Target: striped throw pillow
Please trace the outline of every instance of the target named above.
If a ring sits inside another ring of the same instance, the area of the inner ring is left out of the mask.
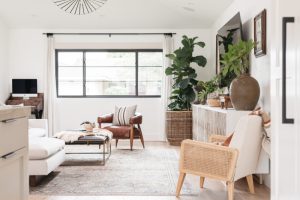
[[[115,106],[115,111],[113,119],[113,125],[118,125],[120,126],[125,125],[129,125],[130,118],[134,116],[136,111],[137,105],[132,106],[122,107]]]

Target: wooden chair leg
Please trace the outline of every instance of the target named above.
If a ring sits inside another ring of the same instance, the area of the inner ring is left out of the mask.
[[[255,194],[254,184],[253,180],[253,176],[251,175],[247,176],[246,177],[247,181],[250,193]]]
[[[179,197],[182,186],[186,175],[185,173],[180,173],[178,180],[176,192],[176,197]]]
[[[116,139],[116,148],[118,144],[118,139]]]
[[[145,147],[144,140],[141,128],[139,124],[138,123],[138,128],[140,135],[140,139],[143,146],[144,149]]]
[[[200,188],[203,188],[205,179],[204,177],[200,177]]]
[[[234,198],[234,182],[227,182],[228,197],[228,200],[233,200]]]
[[[133,146],[134,132],[134,126],[131,126],[130,135],[130,148],[131,152],[133,150]]]

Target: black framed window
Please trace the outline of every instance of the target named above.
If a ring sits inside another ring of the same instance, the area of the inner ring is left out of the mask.
[[[57,97],[160,97],[161,94],[163,71],[162,67],[163,63],[163,55],[161,49],[142,50],[137,50],[56,50],[56,71]]]

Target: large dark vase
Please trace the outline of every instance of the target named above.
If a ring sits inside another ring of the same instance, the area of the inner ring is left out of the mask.
[[[258,83],[257,80],[250,76],[245,74],[243,74],[233,80],[230,86],[230,93],[231,101],[235,110],[251,110],[255,109],[256,106],[259,99],[260,93],[260,88]]]

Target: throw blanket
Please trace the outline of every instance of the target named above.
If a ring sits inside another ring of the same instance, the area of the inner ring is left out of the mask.
[[[105,129],[100,129],[96,131],[98,132],[94,132],[78,131],[62,131],[54,135],[55,138],[61,139],[65,141],[67,143],[72,143],[76,141],[81,137],[86,136],[105,136],[109,138],[110,139],[112,139],[112,133],[109,131]]]
[[[262,127],[263,125],[263,137],[262,146],[265,151],[269,156],[271,159],[271,136],[270,132],[271,120],[268,114],[265,112],[259,107],[250,113],[250,115],[257,115],[262,117],[263,122]]]

